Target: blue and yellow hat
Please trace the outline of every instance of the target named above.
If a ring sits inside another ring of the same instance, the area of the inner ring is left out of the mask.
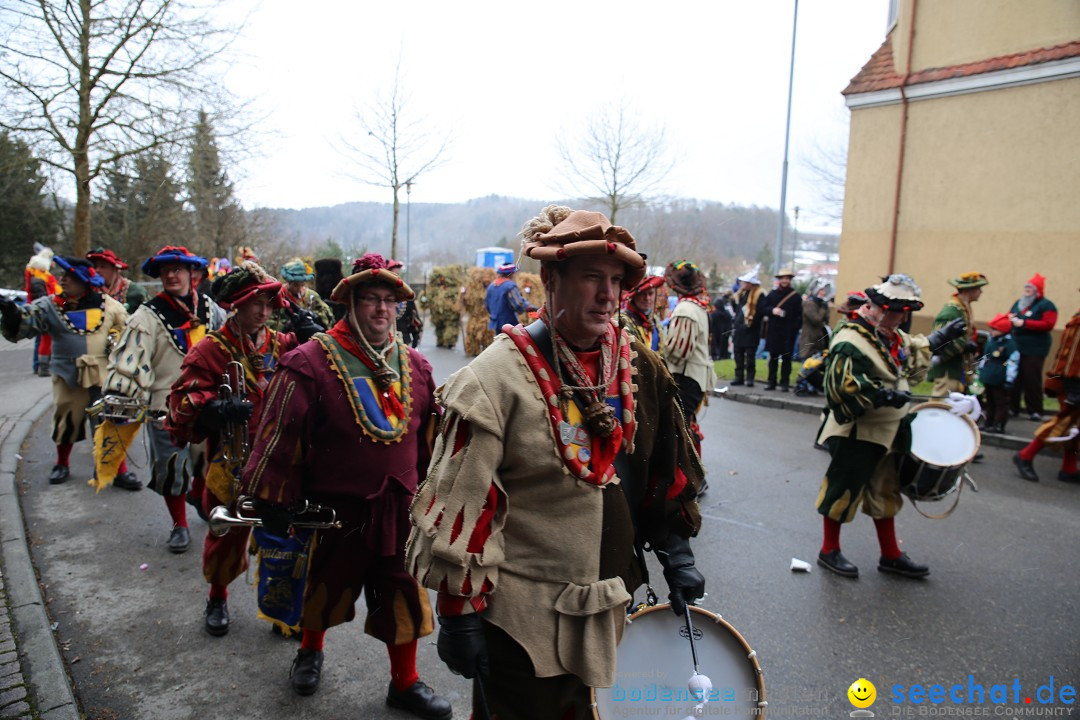
[[[187,265],[191,268],[206,268],[208,264],[207,259],[193,254],[184,246],[164,246],[153,256],[145,260],[141,266],[143,273],[154,278],[160,277],[161,269],[164,265],[176,264]]]
[[[59,256],[55,256],[52,261],[65,271],[73,274],[83,283],[95,288],[99,288],[104,286],[104,279],[95,269],[90,261],[78,258],[68,258]]]

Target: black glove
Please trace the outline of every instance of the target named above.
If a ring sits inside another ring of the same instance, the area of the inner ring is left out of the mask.
[[[687,602],[696,602],[704,596],[705,586],[705,579],[695,566],[695,559],[688,539],[672,534],[663,548],[657,547],[655,553],[663,568],[663,573],[669,588],[669,600],[674,613],[681,617],[686,611]]]
[[[8,324],[14,323],[19,314],[18,307],[15,301],[5,296],[0,295],[0,317]]]
[[[452,672],[468,679],[474,678],[478,671],[485,676],[489,674],[487,649],[483,631],[483,621],[480,615],[475,613],[461,616],[439,616],[440,630],[437,642],[438,655]]]
[[[932,353],[936,354],[950,342],[960,337],[964,336],[967,330],[966,321],[962,318],[956,318],[940,328],[932,332],[927,338],[929,342]]]
[[[285,311],[288,315],[290,320],[291,331],[296,335],[298,343],[305,343],[316,333],[326,330],[318,321],[316,316],[312,312],[290,304]]]
[[[267,532],[279,537],[289,537],[292,520],[292,515],[287,508],[256,498],[252,502],[255,510]]]
[[[216,398],[205,405],[200,416],[200,423],[205,427],[212,430],[218,430],[227,423],[245,423],[252,417],[254,406],[252,402],[234,397],[226,398]]]
[[[979,344],[973,341],[969,341],[965,346],[964,352],[970,354],[975,354],[979,352]]]
[[[911,400],[911,393],[906,391],[901,391],[883,388],[878,391],[874,398],[874,407],[878,408],[886,406],[899,409],[906,407]]]

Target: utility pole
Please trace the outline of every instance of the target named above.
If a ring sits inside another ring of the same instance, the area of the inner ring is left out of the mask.
[[[786,204],[786,191],[788,172],[788,159],[793,80],[795,57],[795,47],[797,31],[798,0],[794,1],[794,10],[792,40],[789,74],[789,82],[782,173],[782,182],[775,256],[778,266],[774,271],[778,271],[782,260],[783,236],[786,218],[785,214]]]

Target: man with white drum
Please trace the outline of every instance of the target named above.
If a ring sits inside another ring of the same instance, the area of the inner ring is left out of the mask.
[[[473,706],[475,717],[591,719],[590,688],[613,686],[615,658],[632,592],[643,583],[644,564],[634,550],[648,542],[662,564],[676,613],[703,595],[705,580],[696,568],[689,540],[701,526],[697,500],[705,473],[691,442],[676,383],[657,355],[617,323],[620,291],[635,287],[645,275],[645,262],[629,232],[597,214],[552,205],[527,223],[521,233],[523,254],[539,260],[547,299],[537,322],[501,334],[473,363],[453,374],[439,394],[445,414],[429,474],[412,506],[413,530],[407,552],[407,569],[425,586],[439,591],[439,654],[452,671],[474,679]]]
[[[929,574],[928,566],[915,562],[899,549],[893,521],[902,506],[897,470],[899,455],[910,444],[909,379],[929,367],[932,348],[943,348],[948,342],[965,334],[965,321],[960,317],[927,336],[907,334],[898,328],[906,313],[922,309],[921,291],[908,275],[895,274],[865,292],[870,301],[859,308],[855,318],[841,326],[832,338],[824,377],[828,415],[817,440],[827,445],[832,457],[815,504],[824,521],[824,537],[817,564],[841,576],[855,578],[859,569],[842,555],[839,538],[842,523],[852,522],[859,507],[874,520],[881,552],[878,570],[907,577],[923,577]]]

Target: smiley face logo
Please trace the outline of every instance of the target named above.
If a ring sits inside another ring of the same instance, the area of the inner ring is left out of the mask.
[[[864,709],[873,704],[876,698],[876,688],[871,682],[864,678],[860,678],[848,688],[848,698],[852,705],[857,708]]]

